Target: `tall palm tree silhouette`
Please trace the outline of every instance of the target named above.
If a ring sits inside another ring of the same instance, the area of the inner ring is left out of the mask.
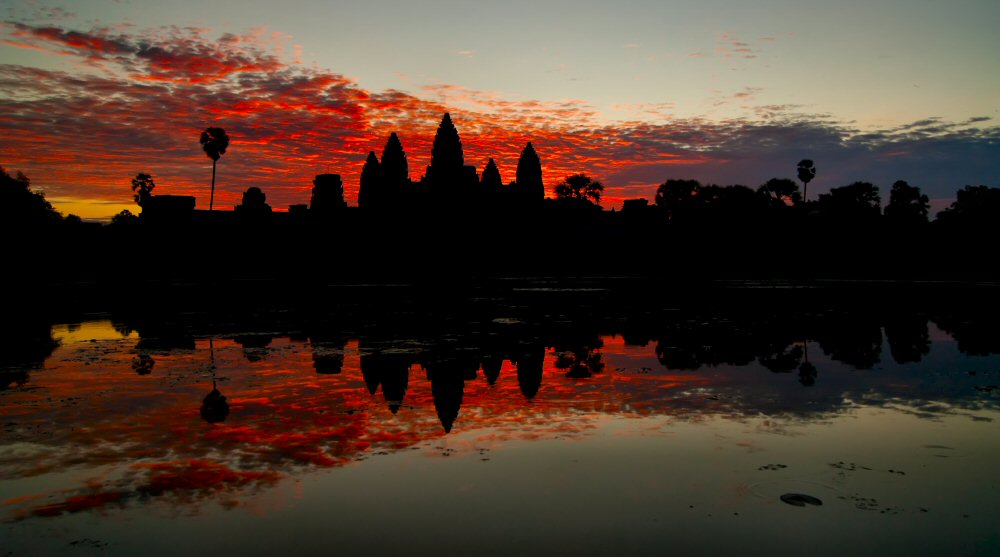
[[[803,202],[807,201],[807,191],[808,183],[816,176],[816,169],[812,160],[808,159],[803,159],[797,164],[798,178],[802,181],[804,186],[803,191]]]
[[[212,211],[214,200],[214,195],[216,172],[216,164],[221,155],[225,153],[229,143],[229,138],[222,128],[209,127],[200,135],[200,142],[204,151],[213,161],[213,170],[209,211]]]

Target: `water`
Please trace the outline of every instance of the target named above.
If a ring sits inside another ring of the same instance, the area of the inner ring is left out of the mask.
[[[995,554],[1000,552],[1000,488],[995,467],[1000,458],[1000,355],[988,323],[942,316],[823,312],[761,317],[667,313],[667,318],[592,321],[553,316],[530,320],[503,310],[480,320],[443,325],[428,316],[412,315],[400,326],[340,326],[269,316],[246,325],[237,320],[207,322],[202,316],[128,323],[101,317],[75,324],[55,324],[30,338],[29,356],[6,362],[0,381],[0,517],[0,555],[173,555],[194,551],[227,554],[429,553],[599,555],[612,554]],[[823,505],[792,506],[780,498],[790,493],[812,496]]]

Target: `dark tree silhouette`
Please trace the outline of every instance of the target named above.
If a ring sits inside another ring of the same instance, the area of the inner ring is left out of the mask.
[[[113,216],[111,220],[111,224],[117,227],[124,226],[130,226],[138,222],[138,217],[126,208],[119,213]]]
[[[812,160],[808,159],[802,159],[797,166],[797,172],[799,180],[803,182],[803,196],[802,194],[803,201],[807,201],[807,188],[808,184],[815,176],[817,170]]]
[[[741,185],[722,186],[714,185],[708,185],[701,188],[693,199],[698,210],[702,215],[711,219],[727,221],[744,220],[755,218],[768,207],[768,199],[752,189]]]
[[[928,222],[929,200],[928,196],[922,194],[918,187],[911,186],[905,181],[899,180],[894,183],[890,192],[890,199],[884,210],[885,217],[893,222],[905,224],[916,223],[924,223]]]
[[[207,156],[213,160],[213,168],[209,211],[213,211],[215,182],[216,178],[216,164],[221,155],[224,155],[229,145],[229,137],[222,128],[209,127],[200,135],[200,143]]]
[[[490,158],[486,166],[483,171],[481,181],[481,185],[484,192],[487,196],[497,196],[502,190],[503,184],[500,172],[493,158]]]
[[[531,142],[529,142],[522,151],[519,158],[516,171],[516,190],[521,201],[526,202],[537,202],[544,199],[544,187],[540,160]]]
[[[583,174],[574,174],[576,175],[567,176],[562,183],[558,184],[555,189],[556,198],[562,200],[573,200],[588,201],[594,204],[599,204],[604,187],[602,183],[591,178]]]
[[[361,173],[358,197],[358,206],[366,208],[377,207],[380,205],[379,193],[378,189],[382,185],[381,170],[381,165],[374,151],[370,151],[367,157]]]
[[[937,220],[943,224],[971,226],[996,225],[1000,220],[1000,188],[993,188],[983,185],[978,186],[966,186],[956,193],[956,201],[938,215]]]
[[[828,194],[820,194],[818,201],[820,211],[824,216],[844,220],[859,219],[863,221],[870,221],[878,217],[881,213],[880,205],[881,201],[878,188],[869,182],[856,182],[850,185],[832,189]]]
[[[670,179],[659,186],[655,195],[655,205],[665,212],[668,220],[673,221],[683,220],[693,212],[696,204],[696,198],[703,186],[696,180]]]
[[[152,190],[156,187],[152,176],[146,173],[139,173],[131,181],[131,187],[134,194],[134,199],[137,205],[143,207],[152,195]]]
[[[757,191],[771,199],[775,205],[779,206],[797,205],[803,200],[798,185],[792,180],[784,178],[773,178],[760,186]]]
[[[30,186],[30,181],[22,172],[17,172],[16,176],[12,176],[0,165],[0,225],[10,226],[31,225],[54,223],[61,220],[61,216],[45,198],[44,193],[31,191]]]

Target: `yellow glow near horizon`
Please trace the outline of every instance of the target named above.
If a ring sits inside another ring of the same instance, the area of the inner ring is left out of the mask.
[[[72,198],[55,198],[49,200],[53,207],[65,217],[71,214],[79,216],[83,219],[104,220],[109,220],[115,215],[126,209],[137,215],[141,210],[134,202],[126,203],[117,203],[94,199]]]

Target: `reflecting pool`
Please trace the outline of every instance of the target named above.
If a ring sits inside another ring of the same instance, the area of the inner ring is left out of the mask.
[[[802,554],[996,554],[1000,551],[1000,410],[1000,340],[994,325],[967,316],[835,311],[774,314],[672,312],[606,319],[524,314],[506,307],[475,319],[447,320],[417,314],[378,324],[269,315],[247,321],[188,316],[133,320],[98,314],[80,322],[25,325],[0,367],[0,541],[0,555],[111,554],[173,555],[197,551],[249,554],[341,554],[461,552],[471,554],[643,555],[737,553]]]

